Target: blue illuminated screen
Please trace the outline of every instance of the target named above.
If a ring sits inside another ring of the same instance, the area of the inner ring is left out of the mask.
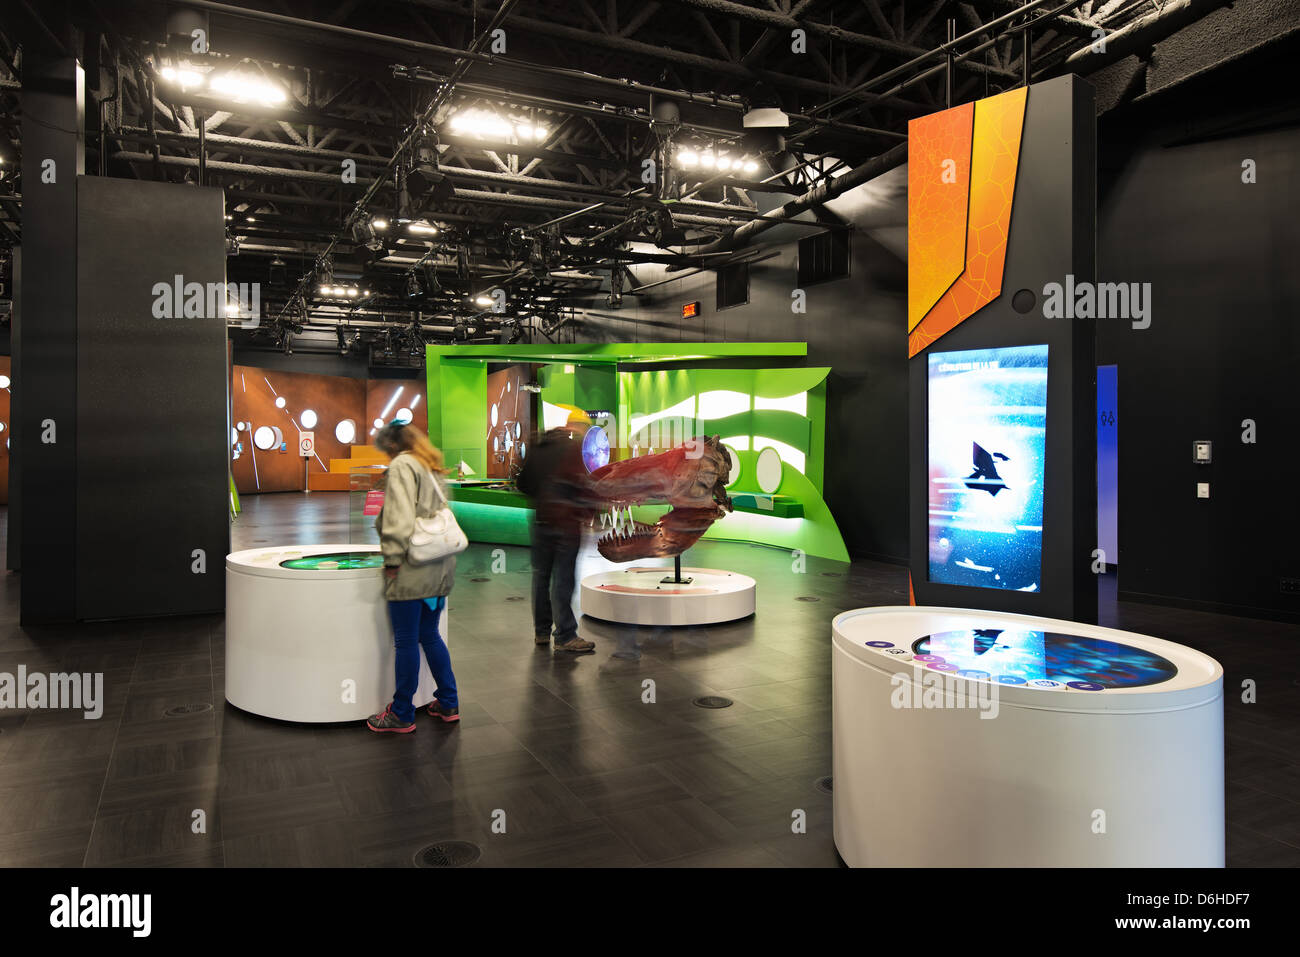
[[[928,356],[928,552],[930,581],[943,584],[1040,592],[1048,356],[1048,345],[1025,346],[933,353]]]
[[[955,666],[958,675],[1017,684],[1044,679],[1062,683],[1079,682],[1095,684],[1108,689],[1138,687],[1167,681],[1178,673],[1176,666],[1160,655],[1135,647],[1104,640],[1059,633],[1012,629],[965,629],[926,636],[912,643],[915,654],[937,655],[944,663]]]

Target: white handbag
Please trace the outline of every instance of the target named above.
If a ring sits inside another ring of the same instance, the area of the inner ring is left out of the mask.
[[[430,517],[416,519],[406,556],[408,562],[413,565],[426,565],[464,551],[469,545],[468,539],[458,523],[436,477],[430,473],[436,493],[446,506]]]

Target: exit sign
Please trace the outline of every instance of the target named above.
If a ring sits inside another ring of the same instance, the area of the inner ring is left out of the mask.
[[[683,319],[695,318],[699,315],[701,302],[699,300],[682,305],[681,315]]]

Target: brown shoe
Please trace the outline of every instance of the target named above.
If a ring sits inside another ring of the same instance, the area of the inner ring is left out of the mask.
[[[550,633],[542,634],[540,633],[535,635],[535,644],[539,646],[551,644],[551,637]]]
[[[578,654],[590,653],[594,652],[594,643],[575,636],[575,637],[561,644],[557,643],[554,651]]]

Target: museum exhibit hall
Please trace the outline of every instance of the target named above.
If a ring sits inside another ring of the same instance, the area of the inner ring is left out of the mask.
[[[6,0],[0,15],[0,628],[0,869],[18,926],[190,941],[246,934],[256,919],[379,888],[361,869],[442,870],[436,892],[467,916],[501,899],[553,913],[568,891],[535,886],[537,868],[577,868],[579,908],[619,885],[581,880],[593,868],[658,897],[655,870],[673,868],[678,891],[709,893],[708,871],[725,869],[734,894],[777,893],[780,870],[809,870],[805,895],[880,893],[879,870],[905,899],[942,897],[958,919],[983,920],[989,903],[957,889],[970,869],[996,869],[1004,895],[1061,895],[1020,929],[1243,931],[1283,911],[1276,880],[1300,860],[1300,519],[1267,496],[1286,487],[1300,433],[1300,192],[1300,6],[1289,0]]]

